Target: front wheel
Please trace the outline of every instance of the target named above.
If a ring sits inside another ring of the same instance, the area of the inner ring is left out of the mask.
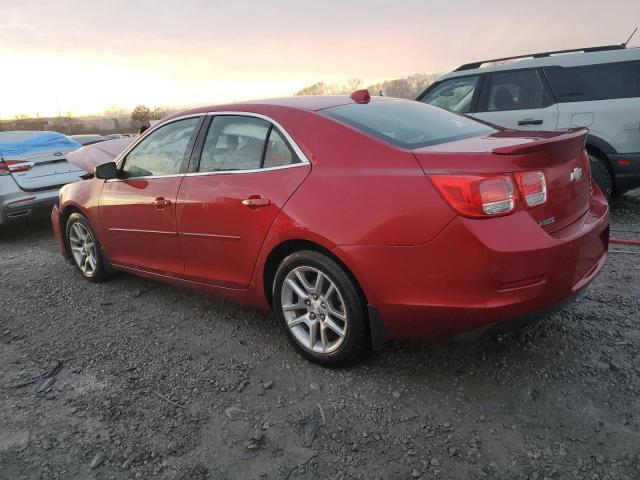
[[[68,218],[66,229],[66,239],[70,254],[76,266],[85,278],[95,282],[99,282],[104,280],[108,277],[100,245],[93,231],[89,222],[85,216],[79,213],[74,213]]]
[[[276,273],[273,288],[273,304],[276,315],[284,327],[290,342],[303,356],[317,363],[329,366],[338,366],[353,362],[365,346],[367,320],[366,306],[355,283],[343,268],[331,258],[321,253],[313,251],[301,251],[292,254],[283,260]]]

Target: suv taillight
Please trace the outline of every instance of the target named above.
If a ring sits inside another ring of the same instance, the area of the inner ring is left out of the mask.
[[[452,176],[446,175],[435,175],[430,177],[440,193],[453,209],[463,216],[474,218],[489,218],[508,215],[515,211],[519,200],[523,203],[525,208],[531,208],[545,203],[547,199],[546,179],[542,171],[531,171],[511,174],[473,175]]]

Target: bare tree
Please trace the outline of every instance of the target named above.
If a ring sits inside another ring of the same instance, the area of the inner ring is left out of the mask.
[[[144,126],[148,126],[150,118],[151,112],[149,108],[144,105],[139,105],[134,108],[131,114],[131,118],[134,128],[138,128]]]

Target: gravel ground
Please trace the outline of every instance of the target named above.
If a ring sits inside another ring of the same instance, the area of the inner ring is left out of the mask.
[[[348,370],[328,370],[306,362],[291,349],[270,315],[186,290],[123,274],[100,286],[84,281],[58,253],[47,221],[0,231],[0,478],[193,479],[379,478],[640,479],[640,247],[614,245],[604,270],[579,300],[557,316],[521,332],[467,344],[416,344],[396,342]],[[613,234],[620,237],[640,238],[640,191],[615,200],[612,215]]]

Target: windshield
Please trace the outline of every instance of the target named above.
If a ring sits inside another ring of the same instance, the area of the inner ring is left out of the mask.
[[[325,115],[365,132],[393,145],[408,149],[415,149],[427,146],[478,136],[494,133],[496,130],[484,124],[463,116],[452,113],[443,109],[424,104],[419,102],[393,100],[389,101],[375,101],[365,104],[349,104],[322,110]]]

